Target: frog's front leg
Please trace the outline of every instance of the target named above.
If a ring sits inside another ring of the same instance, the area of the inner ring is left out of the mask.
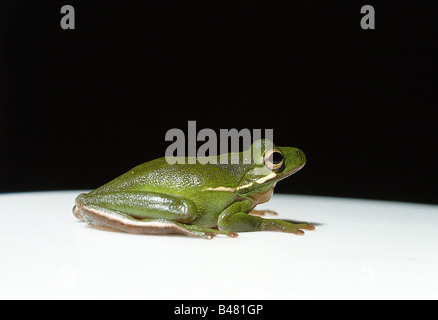
[[[314,230],[314,226],[305,223],[299,224],[295,224],[278,219],[265,219],[258,216],[250,215],[247,212],[252,208],[252,203],[248,200],[245,200],[233,203],[221,213],[218,219],[218,226],[220,230],[225,230],[237,232],[254,231],[265,231],[263,230],[278,231],[293,233],[298,235],[302,235],[305,233],[300,229]]]
[[[193,201],[181,197],[153,192],[115,192],[113,193],[96,193],[82,194],[76,198],[76,204],[73,210],[74,215],[81,220],[85,221],[90,225],[97,228],[114,229],[121,231],[139,234],[153,234],[182,233],[193,236],[198,236],[206,238],[210,238],[217,234],[225,234],[231,236],[237,235],[232,232],[206,228],[197,225],[185,224],[194,220],[198,214],[196,207]]]

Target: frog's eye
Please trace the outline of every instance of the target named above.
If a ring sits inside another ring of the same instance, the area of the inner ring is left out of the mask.
[[[266,167],[272,171],[277,171],[281,169],[284,163],[284,159],[282,153],[277,149],[273,149],[266,152],[265,151],[264,159],[264,163]]]

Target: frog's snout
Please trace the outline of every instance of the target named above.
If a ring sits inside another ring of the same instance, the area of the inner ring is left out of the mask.
[[[296,158],[298,163],[301,167],[305,165],[306,163],[306,156],[304,152],[301,149],[295,148],[294,147],[295,151],[294,149],[295,158]]]

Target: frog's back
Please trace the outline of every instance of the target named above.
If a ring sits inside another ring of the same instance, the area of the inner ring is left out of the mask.
[[[164,158],[160,158],[142,164],[137,166],[94,191],[96,193],[101,193],[121,191],[151,191],[176,194],[189,191],[197,191],[221,187],[231,189],[238,186],[247,169],[246,167],[241,165],[202,164],[177,164],[169,165]]]

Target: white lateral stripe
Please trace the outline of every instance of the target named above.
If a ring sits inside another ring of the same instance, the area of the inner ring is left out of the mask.
[[[259,183],[260,184],[265,182],[276,176],[276,174],[275,173],[271,173],[266,176],[255,181],[257,182],[255,183]]]
[[[237,190],[235,188],[227,187],[218,187],[214,188],[206,188],[203,190],[212,191],[218,191],[233,192]]]
[[[263,183],[275,177],[277,175],[274,173],[270,173],[270,174],[255,181],[255,183],[262,184]],[[249,183],[249,184],[238,187],[237,190],[245,189],[251,187],[254,183],[254,182]]]
[[[254,182],[252,182],[250,183],[236,188],[226,187],[206,188],[203,190],[210,191],[217,191],[230,192],[234,192],[238,190],[245,189],[251,187],[254,183]],[[261,184],[275,177],[277,175],[274,173],[270,173],[270,174],[255,181],[255,184],[256,183]]]

